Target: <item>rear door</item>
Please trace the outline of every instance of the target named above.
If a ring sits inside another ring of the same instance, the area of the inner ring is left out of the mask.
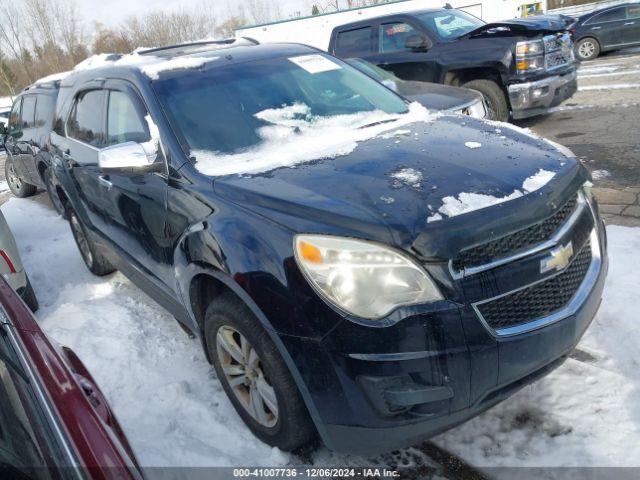
[[[640,43],[640,4],[636,4],[627,6],[627,13],[623,31],[623,42],[626,44],[631,45]]]
[[[626,23],[626,7],[616,7],[605,11],[593,17],[585,23],[587,30],[598,38],[603,48],[612,48],[624,44],[623,35],[624,24]]]
[[[108,221],[105,226],[105,234],[125,250],[145,273],[160,280],[166,286],[172,285],[174,281],[173,271],[168,263],[172,257],[172,244],[168,239],[165,231],[166,221],[167,189],[167,170],[157,130],[140,95],[132,85],[124,81],[111,80],[106,83],[107,93],[107,148],[130,142],[141,144],[150,157],[160,164],[158,171],[135,170],[135,169],[102,171],[100,176],[104,181],[101,187],[106,200]]]
[[[30,172],[30,166],[35,160],[35,156],[38,152],[37,139],[37,132],[35,116],[37,101],[37,96],[33,94],[23,96],[21,113],[20,117],[21,127],[21,135],[16,144],[17,150],[19,151],[21,163],[20,168],[23,179],[29,183],[33,184],[34,182]]]
[[[104,232],[106,228],[107,211],[103,187],[100,182],[101,173],[98,166],[98,159],[99,149],[106,145],[105,122],[105,109],[106,95],[103,89],[89,87],[80,91],[75,95],[72,108],[66,121],[66,140],[63,146],[63,161],[71,175],[84,211],[79,213],[88,227],[99,232]]]
[[[40,177],[38,170],[38,165],[43,149],[47,149],[47,143],[52,125],[55,106],[55,96],[47,93],[41,93],[37,95],[35,115],[35,125],[32,133],[31,150],[32,155],[24,158],[24,166],[32,181],[32,184],[44,187],[43,181]]]
[[[8,131],[5,140],[5,147],[8,156],[11,160],[17,173],[21,176],[23,171],[20,151],[18,147],[18,143],[22,136],[22,131],[20,118],[22,103],[22,97],[19,97],[14,103],[8,119]]]

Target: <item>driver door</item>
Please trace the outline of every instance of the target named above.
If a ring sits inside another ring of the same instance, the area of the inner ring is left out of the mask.
[[[107,218],[105,225],[105,234],[115,242],[122,251],[134,261],[143,272],[161,281],[170,290],[174,280],[173,271],[170,264],[173,258],[172,243],[168,241],[165,229],[167,206],[167,170],[157,130],[139,93],[128,82],[112,80],[105,85],[107,98],[106,147],[110,148],[132,142],[143,145],[149,159],[162,164],[153,169],[101,169],[101,177],[102,194],[106,200]]]
[[[398,77],[404,80],[430,82],[438,82],[439,73],[433,48],[425,51],[418,51],[406,46],[407,39],[418,36],[433,41],[426,33],[415,24],[402,20],[398,20],[378,24],[377,30],[377,54],[372,61],[383,68],[392,72]]]

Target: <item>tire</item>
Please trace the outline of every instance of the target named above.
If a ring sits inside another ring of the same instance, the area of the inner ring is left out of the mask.
[[[596,58],[600,55],[601,49],[599,42],[594,38],[590,37],[586,37],[578,41],[575,46],[575,50],[577,58],[581,61],[587,61],[592,60]]]
[[[505,122],[509,120],[509,104],[504,90],[495,82],[491,80],[481,79],[476,79],[468,82],[462,85],[462,87],[477,91],[482,94],[487,105],[487,119],[501,121]]]
[[[65,208],[56,190],[56,188],[53,182],[52,174],[49,168],[46,168],[43,173],[43,178],[47,192],[55,211],[60,215],[64,217],[66,212],[65,213]]]
[[[213,301],[206,310],[205,319],[205,335],[207,351],[216,371],[219,380],[236,411],[256,437],[271,446],[275,446],[285,451],[290,451],[309,443],[315,436],[315,430],[300,393],[288,369],[277,348],[248,307],[232,293],[225,293]],[[229,355],[229,349],[222,344],[231,345],[235,342],[236,347],[241,344],[246,347],[233,350],[240,356],[240,362]],[[258,407],[250,413],[253,398],[257,398]],[[233,387],[230,382],[234,380],[242,382]],[[275,398],[275,408],[270,408]],[[260,389],[268,393],[263,396]],[[261,410],[263,418],[259,418]]]
[[[28,276],[27,277],[27,283],[25,289],[22,294],[22,298],[25,303],[30,309],[34,314],[39,308],[39,304],[36,296]]]
[[[110,262],[104,255],[99,247],[93,240],[79,220],[76,213],[73,211],[69,213],[69,221],[74,239],[84,262],[88,269],[96,276],[104,276],[110,274],[116,270]]]
[[[23,198],[31,196],[35,194],[37,190],[37,187],[23,181],[18,174],[13,163],[13,159],[7,155],[5,163],[5,178],[12,193],[15,197]]]

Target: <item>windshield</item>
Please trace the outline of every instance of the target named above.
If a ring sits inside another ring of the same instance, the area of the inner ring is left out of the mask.
[[[465,12],[457,10],[447,10],[445,11],[430,12],[416,15],[420,20],[431,32],[435,32],[442,39],[447,40],[457,38],[466,34],[486,24],[476,17]]]
[[[294,135],[334,118],[351,118],[355,128],[366,126],[373,114],[378,121],[386,116],[406,113],[408,109],[404,100],[374,80],[339,60],[321,53],[254,61],[223,67],[213,66],[202,71],[175,72],[152,83],[159,99],[173,126],[192,154],[197,151],[206,151],[218,154],[230,154],[254,149],[262,143],[280,141],[288,135]],[[369,117],[362,112],[372,112]]]

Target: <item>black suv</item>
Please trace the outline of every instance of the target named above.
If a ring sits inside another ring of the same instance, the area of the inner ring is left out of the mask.
[[[597,311],[607,270],[605,232],[589,189],[589,173],[570,152],[508,126],[456,115],[430,114],[339,59],[303,45],[252,45],[240,40],[151,50],[108,60],[95,59],[62,82],[51,142],[73,233],[88,269],[100,276],[119,269],[200,338],[219,379],[241,418],[260,439],[284,449],[296,448],[318,434],[329,448],[354,452],[377,452],[415,443],[479,413],[556,367],[571,352]]]
[[[465,12],[452,9],[434,9],[397,14],[363,20],[339,26],[333,30],[328,51],[343,58],[359,57],[388,70],[404,80],[432,82],[464,87],[478,91],[484,95],[489,111],[489,118],[504,121],[510,118],[519,119],[541,114],[572,96],[577,91],[577,76],[571,40],[564,21],[547,18],[512,20],[488,24]]]
[[[7,158],[5,164],[5,177],[12,193],[18,197],[27,197],[35,194],[38,188],[45,188],[49,194],[53,205],[59,213],[63,213],[63,207],[57,195],[56,181],[52,175],[52,159],[50,153],[49,136],[52,128],[60,80],[51,81],[45,78],[28,87],[16,97],[9,116],[7,128],[0,127],[0,134],[7,152]]]

